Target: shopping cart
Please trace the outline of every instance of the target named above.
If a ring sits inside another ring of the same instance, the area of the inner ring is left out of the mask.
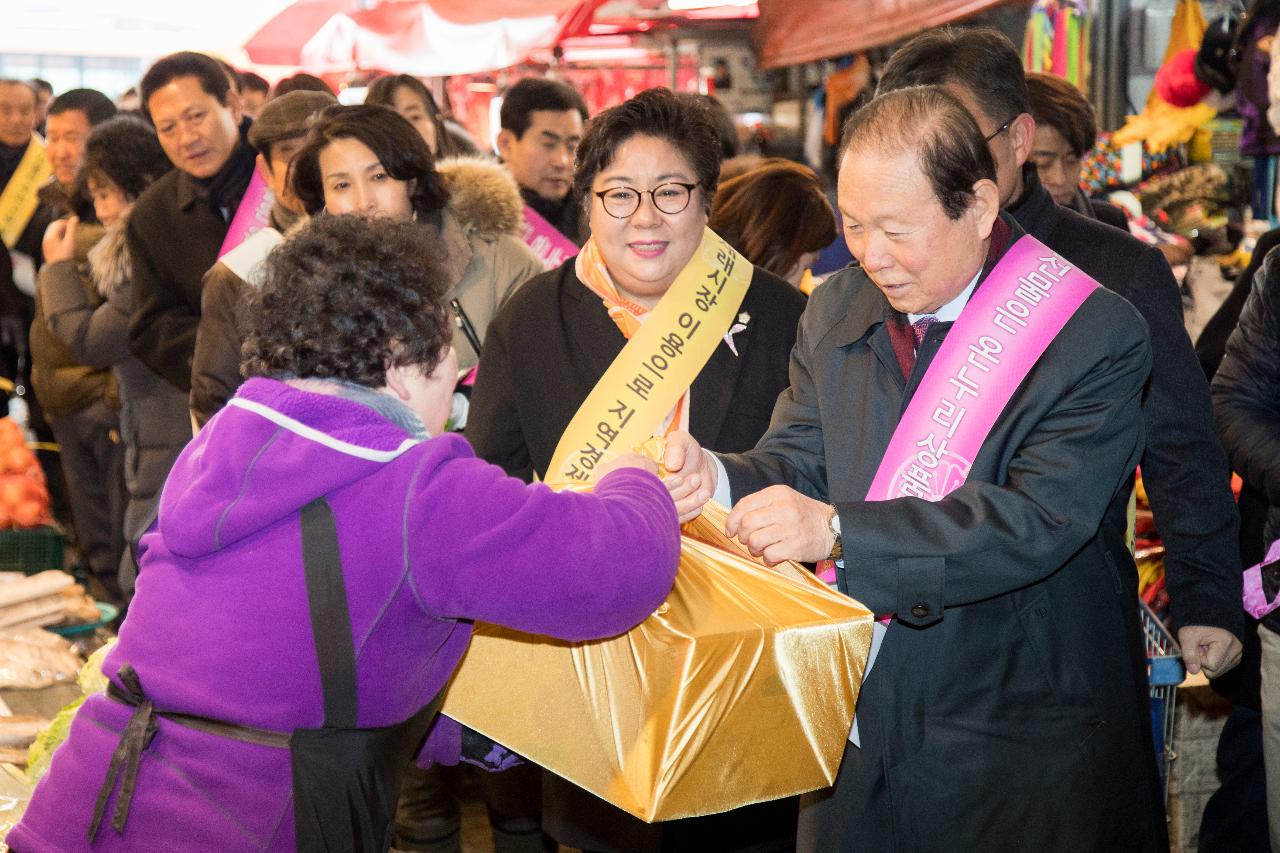
[[[1145,635],[1152,723],[1156,754],[1163,791],[1167,802],[1168,788],[1168,766],[1176,757],[1172,744],[1176,704],[1176,691],[1185,676],[1178,645],[1166,627],[1145,603],[1139,599],[1140,617]]]

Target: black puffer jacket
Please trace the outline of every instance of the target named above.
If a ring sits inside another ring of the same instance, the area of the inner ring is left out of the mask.
[[[1212,383],[1215,413],[1218,429],[1234,470],[1247,482],[1262,490],[1270,506],[1264,534],[1267,544],[1280,537],[1280,251],[1273,250],[1267,256],[1255,279],[1236,328],[1228,340],[1225,355]],[[1280,633],[1280,610],[1263,620],[1268,626]]]

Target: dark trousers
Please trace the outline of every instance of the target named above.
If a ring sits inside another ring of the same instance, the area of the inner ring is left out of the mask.
[[[397,849],[419,853],[458,853],[461,849],[461,815],[458,800],[459,791],[467,781],[476,782],[484,798],[493,835],[495,853],[538,853],[555,849],[554,844],[547,845],[541,830],[541,803],[539,769],[530,763],[499,772],[486,772],[469,765],[450,767],[435,765],[425,770],[411,764],[405,774],[396,815],[397,831],[395,845]]]
[[[117,575],[123,548],[123,519],[126,500],[123,474],[124,450],[120,438],[118,413],[99,400],[69,416],[51,419],[50,424],[60,449],[60,460],[80,549],[88,568],[118,603],[121,599]]]
[[[1270,850],[1262,743],[1261,712],[1237,703],[1233,708],[1221,734],[1217,752],[1217,761],[1221,785],[1206,804],[1200,829],[1198,850],[1202,853],[1266,853]]]

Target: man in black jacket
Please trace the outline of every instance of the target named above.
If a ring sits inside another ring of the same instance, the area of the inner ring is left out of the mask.
[[[127,225],[127,240],[133,263],[135,303],[130,328],[130,346],[135,355],[159,375],[184,392],[190,391],[192,358],[200,313],[202,277],[214,263],[254,170],[256,154],[243,137],[241,105],[224,70],[213,58],[185,51],[159,59],[143,77],[140,88],[143,105],[156,127],[158,140],[175,168],[139,196]]]
[[[1184,662],[1190,672],[1217,676],[1240,660],[1243,626],[1237,533],[1238,518],[1230,491],[1227,459],[1215,434],[1208,388],[1183,325],[1180,295],[1167,263],[1158,251],[1113,228],[1085,218],[1058,205],[1040,183],[1035,167],[1027,163],[1035,135],[1035,119],[1029,114],[1025,78],[1018,50],[997,30],[941,28],[921,34],[894,54],[881,77],[878,93],[914,85],[941,84],[967,107],[978,123],[996,162],[1001,203],[1025,230],[1135,305],[1151,329],[1154,363],[1143,406],[1147,445],[1141,460],[1144,481],[1166,550],[1166,576]]]
[[[1280,536],[1280,254],[1271,251],[1267,257],[1244,306],[1237,327],[1228,340],[1224,356],[1212,384],[1218,427],[1234,468],[1270,502],[1262,537],[1264,551]],[[1263,744],[1267,781],[1265,785],[1272,849],[1280,848],[1280,715],[1280,610],[1264,616],[1258,633],[1261,643],[1261,701]],[[1231,723],[1242,727],[1255,719],[1234,709]],[[1259,790],[1256,786],[1235,788],[1238,796]],[[1229,803],[1219,803],[1220,808],[1230,809]],[[1257,743],[1241,738],[1240,743]]]

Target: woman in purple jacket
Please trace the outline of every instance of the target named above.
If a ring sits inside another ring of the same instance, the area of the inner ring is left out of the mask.
[[[182,453],[164,488],[157,525],[142,540],[141,570],[132,610],[104,667],[112,689],[87,699],[9,842],[16,851],[122,850],[243,851],[386,849],[402,765],[368,758],[408,753],[406,738],[423,745],[417,761],[457,761],[461,747],[459,726],[441,718],[422,743],[434,702],[465,652],[473,619],[572,641],[614,636],[643,620],[670,592],[680,538],[674,506],[650,465],[635,456],[622,457],[591,494],[558,493],[511,478],[476,458],[461,436],[442,433],[456,374],[439,249],[413,224],[332,215],[318,218],[270,255],[264,288],[252,307],[245,368],[253,377]],[[357,834],[335,840],[334,825]]]

